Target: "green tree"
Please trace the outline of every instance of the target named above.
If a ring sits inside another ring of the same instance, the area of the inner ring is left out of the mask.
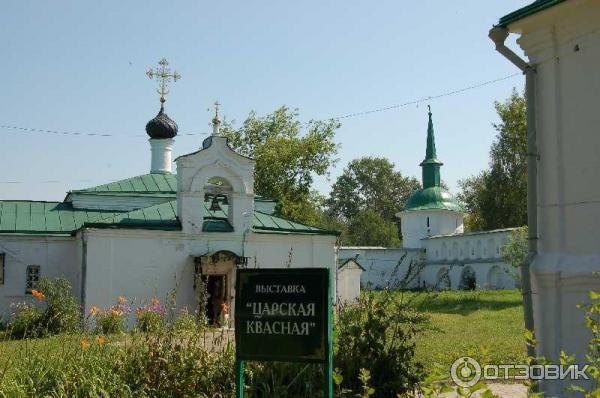
[[[259,117],[253,110],[239,128],[234,128],[231,123],[224,123],[221,131],[229,140],[231,147],[240,153],[256,160],[254,189],[257,194],[279,201],[277,210],[279,214],[305,223],[318,223],[322,213],[320,209],[323,199],[311,191],[314,175],[324,176],[328,174],[331,168],[335,163],[338,146],[333,140],[336,130],[340,127],[340,123],[334,120],[322,121],[311,121],[305,126],[306,132],[302,133],[303,125],[298,119],[299,114],[297,109],[292,110],[284,105],[267,116]]]
[[[529,252],[528,241],[528,228],[526,227],[515,228],[510,234],[508,243],[502,247],[502,256],[506,262],[516,268],[521,266],[525,261]]]
[[[372,246],[399,247],[401,243],[399,237],[397,224],[393,221],[384,219],[376,210],[369,208],[361,211],[350,220],[348,227],[347,238],[342,237],[344,244],[360,246]]]
[[[500,119],[499,123],[493,125],[498,133],[491,147],[489,169],[459,182],[463,191],[458,195],[470,216],[466,220],[466,229],[492,229],[523,226],[527,221],[526,205],[527,185],[527,162],[526,99],[514,89],[512,95],[504,102],[495,102],[495,108]]]
[[[332,215],[349,221],[366,209],[374,209],[386,221],[397,221],[395,214],[401,210],[409,196],[416,190],[420,188],[420,184],[415,178],[403,176],[399,171],[394,170],[395,165],[386,158],[376,157],[363,157],[351,161],[333,185],[330,197],[326,202],[328,212]]]

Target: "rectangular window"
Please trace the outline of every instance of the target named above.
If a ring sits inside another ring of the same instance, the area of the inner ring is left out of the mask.
[[[5,255],[4,253],[0,253],[0,285],[4,285],[5,273]]]
[[[31,289],[37,289],[39,281],[40,275],[40,265],[29,265],[26,269],[26,289],[25,294],[31,294]]]

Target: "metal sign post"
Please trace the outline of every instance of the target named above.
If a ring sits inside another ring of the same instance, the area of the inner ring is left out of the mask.
[[[235,320],[237,398],[244,398],[244,367],[247,360],[321,363],[325,365],[324,373],[325,377],[324,394],[325,398],[333,398],[333,371],[332,278],[330,270],[325,268],[303,268],[301,269],[238,269],[236,275]]]

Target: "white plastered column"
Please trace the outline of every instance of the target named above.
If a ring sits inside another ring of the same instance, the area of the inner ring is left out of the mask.
[[[151,150],[151,173],[172,173],[172,148],[174,140],[170,138],[162,139],[153,139],[149,139]]]

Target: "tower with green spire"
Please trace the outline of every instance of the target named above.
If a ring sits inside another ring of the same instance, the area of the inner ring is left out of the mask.
[[[428,117],[427,140],[425,158],[420,164],[422,168],[422,188],[414,192],[407,201],[403,210],[396,215],[401,218],[403,241],[404,247],[422,247],[420,240],[428,236],[463,232],[463,209],[453,197],[441,187],[440,169],[443,164],[437,157],[435,138],[431,109],[429,108]]]
[[[425,159],[421,162],[420,166],[422,167],[422,182],[423,188],[440,187],[440,167],[444,164],[437,159],[434,131],[432,119],[432,115],[430,107],[429,108],[428,117],[429,115],[427,134],[427,142]]]

